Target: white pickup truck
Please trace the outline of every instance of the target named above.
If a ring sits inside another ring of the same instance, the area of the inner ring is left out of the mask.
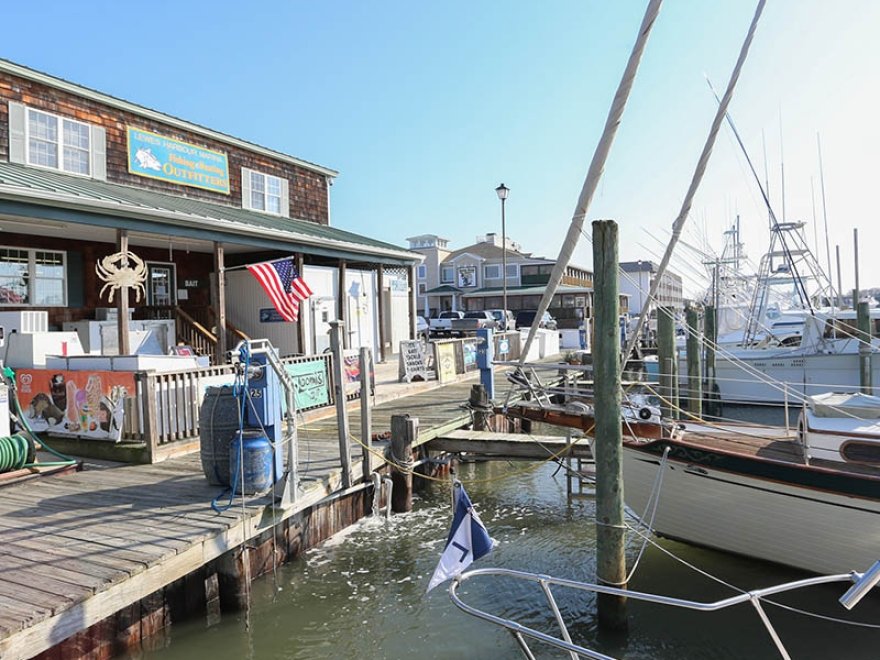
[[[440,313],[437,318],[431,318],[429,322],[429,329],[432,336],[450,335],[452,332],[452,324],[453,320],[461,320],[464,316],[464,311],[445,311]]]

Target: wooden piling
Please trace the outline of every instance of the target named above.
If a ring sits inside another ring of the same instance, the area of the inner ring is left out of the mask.
[[[372,466],[372,414],[371,407],[370,374],[372,367],[371,352],[368,347],[361,347],[359,355],[360,383],[360,409],[361,437],[363,457],[362,464],[362,475],[365,482],[369,482]]]
[[[689,305],[686,310],[687,337],[686,341],[687,363],[687,389],[688,411],[697,417],[702,417],[702,384],[701,351],[701,333],[699,313],[697,308]]]
[[[673,382],[675,370],[674,364],[675,356],[675,339],[673,309],[669,307],[658,307],[657,312],[658,359],[659,377],[659,393],[662,398],[662,416],[667,419],[673,419],[675,413],[672,403],[674,396],[674,389]]]
[[[597,554],[597,577],[600,583],[626,588],[625,530],[622,461],[621,399],[621,380],[618,284],[618,229],[615,221],[605,220],[592,222],[593,236],[595,339],[593,355],[595,380],[595,439]],[[627,629],[626,598],[599,593],[597,600],[598,623],[603,630],[622,631]]]
[[[350,433],[350,428],[346,404],[347,400],[345,387],[346,379],[344,366],[343,339],[345,324],[338,320],[330,322],[330,340],[333,359],[333,378],[334,392],[337,416],[337,423],[342,473],[342,484],[344,488],[349,488],[352,484],[351,470]]]
[[[474,430],[484,431],[491,430],[489,420],[491,414],[493,409],[486,388],[481,383],[472,385],[469,397],[469,404],[471,408],[473,416],[473,424]]]
[[[871,322],[868,302],[858,302],[857,307],[857,318],[858,334],[860,342],[859,347],[859,358],[860,392],[871,395],[873,393],[872,372]]]
[[[704,324],[705,386],[706,414],[717,417],[721,415],[719,394],[716,379],[716,357],[717,335],[717,310],[715,306],[707,306],[704,311]]]
[[[393,488],[391,508],[394,513],[404,513],[412,510],[412,447],[418,435],[418,418],[414,418],[407,415],[391,415],[391,477],[393,484]]]

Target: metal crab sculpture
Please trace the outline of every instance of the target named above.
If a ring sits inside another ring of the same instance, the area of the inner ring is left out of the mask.
[[[136,302],[140,302],[142,293],[146,294],[144,285],[147,275],[147,268],[144,261],[131,252],[117,252],[101,259],[96,265],[96,272],[99,278],[105,283],[99,293],[99,297],[103,296],[105,290],[109,287],[110,291],[108,302],[112,304],[115,291],[124,287],[135,289]]]

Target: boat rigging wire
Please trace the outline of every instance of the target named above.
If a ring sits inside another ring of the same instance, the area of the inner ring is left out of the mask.
[[[679,214],[673,224],[672,237],[654,277],[651,282],[650,295],[655,297],[660,284],[690,211],[694,197],[707,167],[724,115],[727,111],[743,66],[747,57],[757,26],[767,0],[759,0],[751,23],[736,63],[730,77],[727,88],[717,110]],[[649,306],[643,306],[632,337],[628,341],[622,356],[622,363],[626,362],[634,349],[635,344],[649,312]],[[548,289],[544,295],[555,293],[555,286],[552,292]]]

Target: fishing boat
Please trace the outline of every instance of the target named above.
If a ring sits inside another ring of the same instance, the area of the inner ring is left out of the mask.
[[[720,398],[723,402],[783,404],[787,399],[800,401],[806,397],[833,391],[854,393],[860,390],[860,343],[855,310],[831,310],[801,311],[803,325],[800,341],[797,345],[785,345],[772,341],[746,348],[727,348],[718,352],[716,359],[716,376]],[[880,308],[869,309],[872,336],[869,347],[872,353],[880,349]],[[871,369],[873,382],[880,382],[880,359],[874,360]]]

